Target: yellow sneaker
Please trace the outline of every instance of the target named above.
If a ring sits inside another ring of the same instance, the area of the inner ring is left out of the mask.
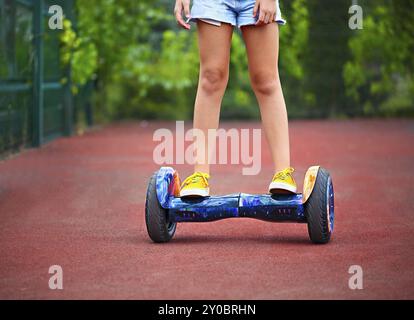
[[[295,170],[292,168],[288,168],[275,174],[269,187],[269,192],[273,194],[297,193],[297,186],[292,174]]]
[[[180,197],[208,197],[210,193],[208,180],[211,178],[208,174],[200,172],[196,172],[185,180],[181,186]]]

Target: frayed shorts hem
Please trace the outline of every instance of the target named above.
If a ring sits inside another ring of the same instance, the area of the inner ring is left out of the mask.
[[[229,24],[235,27],[237,26],[239,28],[246,26],[256,25],[257,21],[257,19],[252,19],[251,21],[243,22],[238,24],[235,22],[228,19],[222,18],[216,18],[212,19],[211,16],[194,16],[187,20],[187,24],[191,22],[195,23],[199,20],[210,24],[219,27],[223,23]],[[283,19],[278,19],[278,18],[273,21],[280,25],[285,25],[286,23],[287,22]]]

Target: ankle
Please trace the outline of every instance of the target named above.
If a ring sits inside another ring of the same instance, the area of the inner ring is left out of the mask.
[[[293,166],[292,168],[289,164],[289,166],[277,167],[275,167],[274,172],[277,173],[282,172],[289,169],[293,169]]]

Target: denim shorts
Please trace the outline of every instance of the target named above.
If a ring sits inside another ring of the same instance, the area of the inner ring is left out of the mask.
[[[239,27],[256,24],[258,17],[253,17],[253,11],[256,1],[257,0],[193,0],[193,5],[191,11],[191,16],[188,22],[194,22],[198,20],[201,20],[208,23],[219,26],[223,23],[227,23]],[[275,0],[277,5],[277,12],[275,20],[278,24],[285,24],[286,22],[282,17],[279,5],[279,0]]]

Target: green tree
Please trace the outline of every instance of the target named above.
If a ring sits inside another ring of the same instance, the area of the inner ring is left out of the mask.
[[[87,80],[96,79],[96,105],[100,114],[105,118],[113,118],[118,116],[119,104],[129,100],[128,96],[123,97],[119,101],[119,92],[122,88],[121,80],[127,79],[129,65],[125,63],[133,55],[137,60],[133,70],[140,70],[140,66],[151,63],[151,51],[149,39],[153,24],[168,18],[162,9],[152,5],[151,1],[109,0],[90,0],[86,1],[77,1],[77,10],[78,24],[73,30],[67,22],[65,32],[62,36],[62,41],[64,45],[62,49],[64,62],[72,64],[74,84],[82,86]],[[138,87],[136,92],[142,92],[144,88]],[[143,83],[137,82],[137,86]]]
[[[413,80],[414,58],[412,53],[414,48],[414,0],[405,1],[377,1],[371,4],[370,10],[364,19],[364,29],[356,33],[349,41],[349,47],[353,57],[345,64],[343,74],[345,80],[347,95],[352,98],[356,105],[361,107],[360,113],[366,115],[395,115],[414,114],[414,89]]]
[[[288,15],[288,20],[286,25],[280,27],[280,70],[285,96],[289,111],[290,117],[304,117],[306,111],[303,107],[306,100],[306,93],[304,84],[305,76],[305,66],[306,48],[308,47],[309,33],[309,12],[307,6],[306,0],[293,0],[292,2],[284,1],[283,12]]]

